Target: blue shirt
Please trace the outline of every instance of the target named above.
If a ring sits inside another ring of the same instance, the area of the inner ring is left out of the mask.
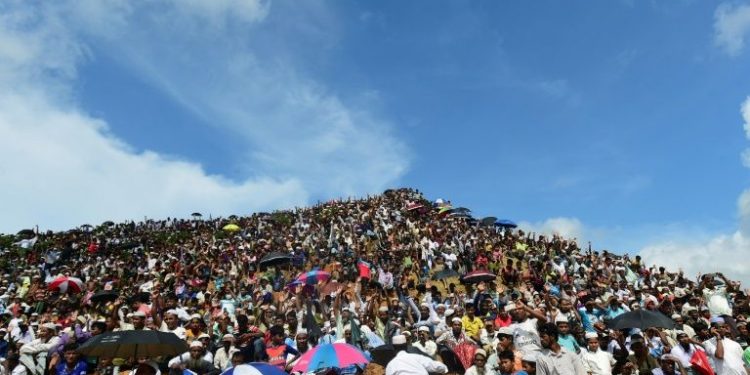
[[[65,362],[59,363],[56,367],[57,375],[86,375],[88,366],[84,360],[79,360],[72,370],[68,370]]]

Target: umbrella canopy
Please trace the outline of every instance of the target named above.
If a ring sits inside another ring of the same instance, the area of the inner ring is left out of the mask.
[[[453,277],[457,277],[460,275],[455,270],[449,269],[445,269],[443,270],[438,272],[433,275],[432,278],[434,280],[441,280]]]
[[[288,374],[275,366],[270,365],[266,363],[252,362],[253,363],[242,364],[228,369],[220,375],[286,375]]]
[[[222,228],[224,231],[233,232],[239,231],[241,229],[237,224],[231,223],[226,225]]]
[[[17,235],[22,236],[34,236],[35,234],[34,230],[30,229],[23,229],[17,233]]]
[[[660,327],[670,329],[674,328],[675,323],[671,318],[657,311],[651,311],[643,309],[639,309],[622,314],[611,320],[608,324],[609,327],[613,329],[638,328],[643,330],[652,327]]]
[[[113,226],[116,224],[112,221],[106,221],[101,224],[104,226]]]
[[[119,294],[115,291],[108,291],[104,290],[106,291],[100,291],[91,296],[89,300],[93,303],[101,303],[114,301],[118,298]]]
[[[516,228],[517,226],[518,225],[514,222],[510,220],[504,219],[500,219],[502,220],[497,220],[497,222],[495,224],[496,226],[510,228]]]
[[[48,284],[48,290],[57,290],[63,293],[80,293],[83,289],[83,283],[80,279],[72,277],[62,276],[55,279]]]
[[[188,351],[188,346],[186,342],[182,340],[173,333],[150,330],[129,330],[125,331],[110,332],[95,336],[90,339],[78,349],[78,352],[87,356],[96,357],[129,358],[168,356],[176,356]]]
[[[416,210],[424,207],[424,205],[419,203],[412,203],[407,206],[407,210],[410,211]]]
[[[479,271],[474,271],[466,274],[461,277],[461,281],[465,283],[474,283],[494,281],[496,280],[497,275],[488,271],[482,270],[477,270]]]
[[[498,218],[490,216],[482,219],[481,220],[481,224],[485,226],[492,226],[496,223],[497,219]]]
[[[449,213],[447,212],[452,212],[453,208],[452,206],[443,206],[439,208],[438,213],[440,214]]]
[[[471,210],[465,207],[463,207],[453,208],[452,212],[456,213],[460,213],[467,214],[471,212]]]
[[[369,362],[361,351],[355,347],[351,345],[343,343],[335,343],[333,344],[322,344],[310,350],[301,356],[297,364],[293,367],[292,371],[295,372],[299,371],[305,373],[325,368],[343,368],[355,365],[364,365]]]
[[[276,265],[284,264],[290,262],[292,259],[292,255],[286,253],[278,252],[273,252],[268,254],[261,259],[260,264],[262,267],[266,267]]]
[[[323,282],[328,281],[331,277],[330,273],[318,270],[314,270],[307,272],[303,273],[298,276],[297,280],[301,281],[308,285],[314,285],[319,282]]]
[[[195,212],[190,215],[193,217],[202,217],[202,214],[198,212]]]

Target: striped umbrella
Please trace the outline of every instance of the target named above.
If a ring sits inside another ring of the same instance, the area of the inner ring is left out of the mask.
[[[48,284],[48,290],[58,290],[62,293],[80,293],[83,289],[83,282],[77,278],[64,276],[60,276],[52,281]]]
[[[291,371],[306,373],[325,368],[344,368],[355,365],[365,365],[369,362],[361,351],[355,347],[351,345],[343,343],[336,343],[332,344],[321,344],[302,355],[297,363]]]
[[[275,366],[270,365],[266,363],[260,363],[254,362],[252,363],[242,364],[228,369],[224,371],[221,375],[286,375],[288,374]]]
[[[318,270],[314,270],[307,272],[303,273],[298,276],[297,280],[303,282],[307,285],[314,285],[319,282],[323,282],[328,281],[331,277],[330,273]]]

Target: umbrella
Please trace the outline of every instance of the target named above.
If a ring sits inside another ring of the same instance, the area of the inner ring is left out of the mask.
[[[407,206],[407,210],[410,211],[416,210],[425,207],[421,204],[417,203],[414,203]]]
[[[302,355],[297,363],[292,369],[293,373],[298,371],[305,373],[324,368],[343,368],[355,365],[366,365],[368,361],[360,350],[351,345],[343,343],[335,343],[333,344],[322,344],[310,350]]]
[[[457,213],[462,213],[467,214],[472,211],[471,210],[465,207],[463,207],[453,208],[452,212]]]
[[[466,274],[461,277],[461,281],[465,283],[478,283],[484,281],[484,282],[495,281],[497,276],[489,271],[479,270],[478,271],[474,271]]]
[[[229,232],[235,232],[240,230],[241,229],[237,224],[231,223],[226,225],[222,228],[222,229]]]
[[[635,328],[644,329],[652,327],[660,327],[670,329],[674,328],[675,323],[671,318],[659,312],[642,309],[638,309],[622,314],[611,320],[608,324],[610,328],[615,329]]]
[[[84,343],[78,350],[79,353],[92,357],[130,358],[168,356],[176,356],[188,351],[188,346],[186,342],[182,340],[173,333],[169,332],[163,332],[152,330],[130,330],[124,331],[110,332],[95,336]]]
[[[265,267],[276,265],[284,264],[289,262],[292,260],[292,256],[290,254],[279,252],[272,252],[263,257],[260,262],[260,266]]]
[[[397,352],[393,345],[389,344],[384,344],[386,345],[381,345],[370,350],[370,354],[372,358],[372,362],[376,363],[384,367],[396,356]],[[416,348],[412,346],[407,346],[406,352],[414,354],[418,354],[423,355],[430,358],[430,356]]]
[[[319,282],[323,282],[328,281],[331,277],[330,273],[322,271],[316,270],[311,271],[300,274],[297,278],[297,280],[301,281],[308,285],[314,285]]]
[[[116,224],[112,221],[106,221],[101,224],[104,226],[113,226]]]
[[[48,284],[48,290],[58,290],[63,293],[80,293],[83,289],[83,282],[77,278],[64,276],[60,276],[52,281]]]
[[[119,294],[115,291],[108,291],[104,290],[106,291],[100,291],[91,296],[89,300],[93,303],[100,303],[114,301],[118,298]]]
[[[445,269],[443,270],[438,272],[433,275],[432,278],[434,280],[441,280],[453,277],[457,277],[460,275],[455,270],[449,269]]]
[[[221,375],[286,375],[288,374],[275,366],[271,365],[267,363],[252,362],[250,363],[242,364],[228,369],[224,371]]]
[[[17,235],[22,236],[31,236],[35,235],[35,234],[34,230],[30,229],[23,229],[17,233]]]
[[[202,217],[202,214],[198,212],[195,212],[190,215],[193,217]]]
[[[444,206],[439,208],[438,213],[441,214],[445,213],[450,212],[454,209],[453,208],[452,206]]]
[[[498,218],[494,217],[490,216],[491,217],[486,217],[482,219],[481,220],[481,224],[484,226],[492,226],[496,223],[497,219]]]
[[[517,227],[517,224],[510,220],[502,219],[496,221],[495,225],[500,227],[515,228]]]

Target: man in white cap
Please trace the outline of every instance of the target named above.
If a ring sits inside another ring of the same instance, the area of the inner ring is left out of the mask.
[[[611,353],[601,350],[599,342],[598,334],[594,332],[587,332],[585,335],[587,346],[580,351],[581,358],[584,367],[587,372],[592,375],[611,375],[613,366],[616,362]]]
[[[233,352],[239,351],[234,345],[235,337],[231,334],[225,334],[222,338],[222,345],[216,352],[214,356],[213,363],[216,368],[220,370],[224,370],[231,367],[231,360]]]
[[[437,346],[435,342],[431,338],[430,331],[429,327],[425,326],[421,326],[418,330],[418,340],[411,346],[413,346],[433,358],[437,351]]]
[[[448,369],[443,363],[433,360],[425,356],[418,354],[413,354],[406,352],[407,342],[406,337],[402,335],[397,335],[392,337],[392,344],[397,352],[396,356],[387,364],[385,371],[385,375],[427,375],[436,373],[441,374],[447,373]]]
[[[205,358],[207,354],[203,345],[199,340],[194,340],[189,347],[189,352],[183,354],[172,359],[168,362],[168,366],[170,369],[181,370],[189,370],[201,375],[211,372],[215,372],[216,368],[214,367],[213,363]]]
[[[32,374],[40,374],[44,372],[46,359],[57,350],[60,344],[60,338],[57,334],[57,328],[55,324],[49,322],[44,324],[40,327],[38,337],[31,342],[22,346],[19,352],[21,355],[20,361],[30,370]]]

